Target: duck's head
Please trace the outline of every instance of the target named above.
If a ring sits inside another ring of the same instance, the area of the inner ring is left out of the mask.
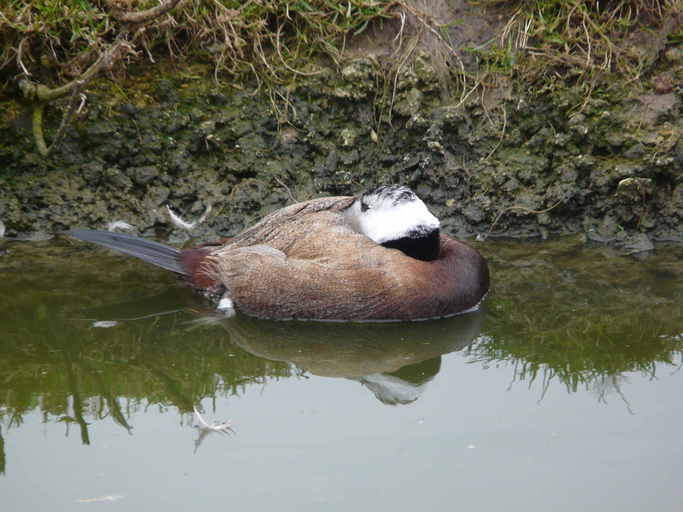
[[[373,190],[361,194],[347,210],[348,219],[354,228],[377,243],[386,247],[399,249],[410,257],[426,261],[438,259],[440,243],[439,233],[440,223],[411,189],[405,186],[382,186]]]

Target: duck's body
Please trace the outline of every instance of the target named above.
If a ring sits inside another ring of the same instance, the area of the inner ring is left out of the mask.
[[[73,230],[71,235],[131,254],[183,275],[191,286],[214,295],[222,296],[222,307],[227,304],[248,315],[274,319],[361,320],[413,320],[449,316],[476,307],[488,290],[489,280],[486,262],[475,249],[438,233],[438,222],[415,195],[404,187],[387,187],[358,198],[350,196],[322,198],[292,205],[275,212],[233,238],[217,245],[209,244],[181,251],[129,236],[89,230]],[[403,229],[406,219],[417,219],[415,224]],[[412,195],[407,199],[399,197],[401,192]],[[412,201],[419,201],[420,209],[415,209]]]

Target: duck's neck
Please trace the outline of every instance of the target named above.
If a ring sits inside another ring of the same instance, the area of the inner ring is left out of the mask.
[[[440,239],[439,228],[426,233],[414,234],[382,243],[383,247],[398,249],[408,256],[423,261],[431,261],[435,260],[439,257],[440,243]]]

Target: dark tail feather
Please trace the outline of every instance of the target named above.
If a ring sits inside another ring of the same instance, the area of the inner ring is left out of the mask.
[[[97,244],[137,258],[170,271],[180,274],[186,274],[179,261],[180,251],[175,248],[137,237],[113,232],[83,229],[73,229],[64,233],[80,240]]]

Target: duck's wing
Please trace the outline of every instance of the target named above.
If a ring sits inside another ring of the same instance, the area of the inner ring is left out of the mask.
[[[290,234],[296,234],[305,230],[305,226],[314,223],[319,223],[320,219],[311,219],[313,215],[324,213],[324,222],[331,222],[335,224],[344,222],[342,212],[350,206],[356,198],[352,196],[335,196],[315,199],[287,206],[270,214],[253,226],[246,229],[229,241],[229,245],[234,248],[262,244],[273,245],[277,247],[284,247],[291,239]]]
[[[311,258],[288,257],[284,252],[267,245],[257,245],[232,249],[222,253],[213,265],[219,279],[225,286],[237,309],[247,315],[275,319],[310,319],[353,320],[393,318],[387,305],[386,297],[394,286],[380,268],[368,266],[359,268],[354,261],[341,264],[335,257],[332,261],[328,257]]]

